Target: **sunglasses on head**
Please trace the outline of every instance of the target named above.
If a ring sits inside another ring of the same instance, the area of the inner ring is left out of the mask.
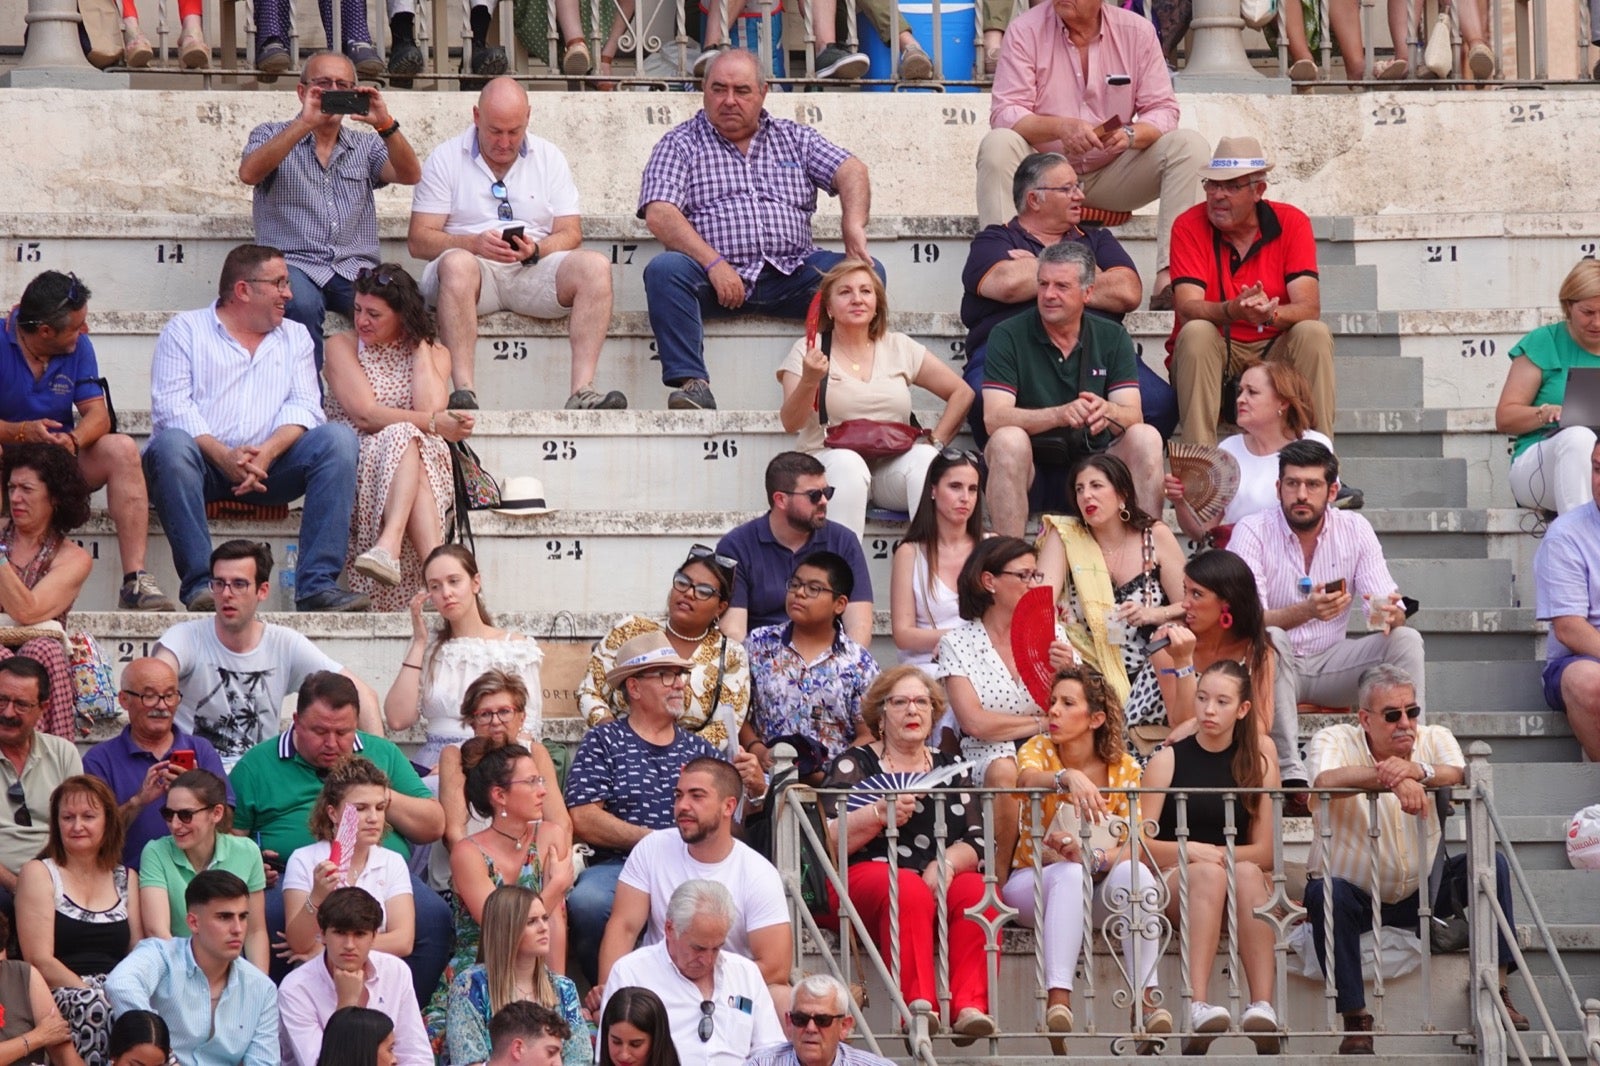
[[[964,462],[976,466],[980,465],[982,458],[976,451],[951,446],[943,449],[939,454],[939,458],[948,462]]]
[[[19,317],[19,322],[24,325],[32,326],[42,326],[48,323],[62,312],[70,308],[82,298],[83,289],[80,282],[75,273],[68,273],[69,285],[66,293],[62,300],[49,310],[24,320]]]
[[[364,284],[370,280],[374,282],[379,286],[386,287],[390,286],[394,280],[391,274],[378,268],[364,267],[359,271],[356,279],[358,283]]]
[[[1386,723],[1395,724],[1401,720],[1402,715],[1413,721],[1419,718],[1422,712],[1420,705],[1414,703],[1401,708],[1386,709],[1379,712]]]
[[[729,570],[735,569],[739,563],[736,558],[720,553],[706,545],[697,543],[691,546],[688,553],[689,560],[702,561],[709,559],[717,566]]]

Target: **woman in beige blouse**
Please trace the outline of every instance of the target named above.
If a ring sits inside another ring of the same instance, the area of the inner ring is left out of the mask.
[[[798,449],[816,456],[826,469],[828,482],[835,490],[827,517],[861,536],[868,500],[883,508],[910,512],[920,496],[931,461],[957,433],[973,399],[973,391],[956,372],[907,335],[887,330],[888,308],[883,283],[867,262],[846,258],[825,275],[820,286],[820,329],[832,335],[830,355],[798,339],[776,373],[785,397],[779,412],[784,431],[799,434]],[[817,409],[818,388],[827,379],[826,407],[830,427],[851,419],[909,423],[912,415],[912,386],[922,387],[946,403],[936,425],[905,454],[869,462],[854,451],[826,447]]]

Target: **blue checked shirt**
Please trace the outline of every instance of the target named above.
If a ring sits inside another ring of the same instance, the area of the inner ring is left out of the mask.
[[[767,263],[785,275],[793,273],[815,249],[810,222],[817,205],[817,189],[837,196],[834,178],[839,167],[852,156],[809,127],[763,113],[746,155],[717,131],[702,112],[671,130],[655,145],[643,174],[638,213],[643,219],[647,205],[658,200],[677,206],[701,237],[736,269],[748,287],[752,286]]]
[[[794,1045],[790,1043],[781,1043],[755,1049],[746,1060],[744,1066],[800,1066]],[[831,1066],[892,1066],[892,1061],[840,1041]]]
[[[280,1066],[277,991],[270,978],[241,957],[232,961],[223,994],[213,1010],[208,978],[196,962],[188,935],[167,939],[148,938],[140,942],[106,979],[105,990],[116,1016],[134,1009],[152,1011],[162,1016],[170,1029],[174,1056],[186,1066]]]
[[[306,134],[271,174],[253,188],[253,222],[256,242],[281,249],[288,264],[306,273],[318,286],[325,286],[335,274],[352,280],[361,268],[379,264],[378,232],[373,190],[386,184],[379,177],[390,156],[381,137],[341,127],[329,164],[324,168],[317,156],[314,134]],[[249,156],[289,125],[286,121],[259,124],[250,135],[242,155]]]

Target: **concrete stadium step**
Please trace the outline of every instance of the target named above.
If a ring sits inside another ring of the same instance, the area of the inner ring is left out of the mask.
[[[1600,764],[1575,762],[1551,763],[1520,763],[1496,764],[1493,773],[1493,787],[1498,810],[1503,814],[1552,814],[1567,815],[1592,802],[1600,795]]]

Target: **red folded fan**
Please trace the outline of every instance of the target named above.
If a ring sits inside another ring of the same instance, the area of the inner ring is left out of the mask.
[[[1011,630],[1012,651],[1018,672],[1026,688],[1041,710],[1048,708],[1055,671],[1050,662],[1049,647],[1056,638],[1056,612],[1052,588],[1042,585],[1029,589],[1018,602],[1013,614]]]

